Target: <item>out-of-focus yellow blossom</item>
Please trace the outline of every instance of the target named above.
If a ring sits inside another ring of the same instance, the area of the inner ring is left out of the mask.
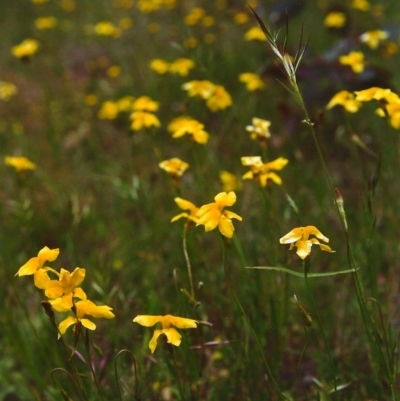
[[[258,41],[267,41],[267,39],[265,35],[259,26],[256,26],[251,28],[245,33],[244,38],[247,41],[257,40]]]
[[[48,276],[47,271],[52,271],[59,274],[52,269],[48,267],[44,266],[47,261],[52,262],[58,257],[59,253],[59,248],[51,249],[46,246],[40,250],[37,257],[30,258],[23,266],[21,266],[15,276],[19,276],[34,275],[34,283],[37,288],[44,289],[50,280]]]
[[[37,166],[36,165],[36,164],[31,161],[27,158],[22,156],[6,156],[4,159],[5,164],[10,166],[14,168],[17,172],[22,172],[28,170],[35,170]]]
[[[282,179],[275,173],[270,170],[278,171],[284,168],[287,164],[288,160],[282,157],[270,162],[263,163],[260,156],[249,156],[247,157],[242,157],[241,159],[242,165],[250,167],[250,171],[242,176],[243,179],[252,179],[259,183],[263,187],[267,186],[270,180],[278,185],[282,185]]]
[[[249,72],[245,72],[247,73],[241,73],[239,76],[239,81],[245,83],[247,91],[254,91],[262,89],[266,86],[258,74],[253,73]]]
[[[150,64],[150,68],[154,71],[161,75],[166,73],[167,72],[168,72],[170,64],[166,61],[162,59],[158,58],[159,59],[155,59],[151,60]]]
[[[390,41],[386,43],[383,46],[382,52],[383,56],[388,57],[389,57],[397,53],[399,49],[399,47],[396,42]]]
[[[132,21],[132,19],[128,17],[124,17],[119,20],[119,26],[120,28],[125,30],[131,28],[133,24]]]
[[[93,94],[90,94],[85,97],[85,103],[89,106],[93,106],[97,104],[98,102],[98,96]]]
[[[242,222],[242,217],[230,211],[224,210],[225,206],[232,206],[236,201],[236,194],[232,191],[228,193],[222,192],[218,194],[214,197],[215,202],[209,204],[203,205],[197,213],[198,220],[197,225],[204,225],[206,232],[213,230],[217,227],[222,235],[228,238],[232,238],[235,229],[232,222],[232,217]]]
[[[51,299],[50,303],[55,310],[59,312],[66,312],[70,311],[74,304],[73,299],[75,297],[83,300],[87,299],[85,292],[77,285],[81,284],[85,277],[86,270],[82,268],[77,268],[71,273],[62,267],[59,276],[59,280],[51,280],[47,282],[45,289],[45,295]]]
[[[121,29],[110,22],[108,21],[103,21],[98,23],[94,26],[94,30],[97,35],[102,36],[107,36],[117,38],[121,36]]]
[[[36,19],[34,23],[36,28],[41,30],[45,30],[52,29],[56,26],[58,22],[56,18],[51,16],[47,17],[41,17]]]
[[[197,96],[201,97],[203,99],[209,99],[214,92],[215,90],[215,85],[211,82],[207,80],[192,80],[182,85],[182,89],[186,90],[188,92],[188,96],[192,97]]]
[[[200,144],[206,144],[209,138],[209,134],[204,130],[204,125],[198,121],[190,117],[179,117],[170,122],[168,126],[168,131],[172,132],[172,138],[178,138],[183,136],[186,134],[191,136],[192,140]]]
[[[162,8],[163,4],[163,0],[139,0],[137,4],[138,9],[142,12],[145,13],[150,13],[158,10]]]
[[[201,18],[205,16],[205,10],[199,7],[197,7],[193,9],[192,8],[191,12],[184,17],[184,23],[189,26],[191,26],[195,25],[199,22]]]
[[[373,100],[377,100],[379,101],[384,100],[388,103],[396,103],[400,102],[400,97],[389,89],[385,89],[378,87],[372,87],[365,90],[359,91],[355,91],[356,99],[357,101],[366,102]]]
[[[219,175],[221,183],[222,183],[223,189],[224,192],[239,191],[242,189],[242,183],[240,179],[234,174],[224,170],[220,171]]]
[[[301,259],[305,259],[311,252],[312,245],[319,245],[321,250],[329,252],[333,252],[329,246],[321,243],[317,240],[319,239],[325,242],[329,243],[329,239],[322,234],[316,227],[312,226],[308,226],[306,227],[302,227],[296,228],[291,231],[280,239],[280,244],[290,244],[290,250],[296,246],[297,250],[296,252]],[[314,238],[309,239],[310,235],[315,235],[318,239]]]
[[[252,125],[248,125],[245,127],[246,131],[250,132],[251,138],[253,140],[259,139],[260,141],[264,142],[271,137],[271,136],[269,129],[270,125],[271,127],[271,122],[267,120],[260,119],[260,118],[255,117],[253,118],[252,119]]]
[[[152,338],[149,343],[149,348],[153,354],[157,346],[157,342],[159,335],[164,334],[167,338],[167,342],[174,345],[178,347],[181,342],[181,335],[173,326],[181,329],[196,328],[198,323],[196,320],[178,317],[170,315],[160,316],[154,316],[138,315],[132,320],[135,322],[143,326],[148,327],[154,326],[157,323],[161,323],[162,329],[157,329],[155,330]]]
[[[184,41],[184,47],[189,48],[193,48],[197,47],[198,44],[198,40],[194,37],[190,37]]]
[[[0,100],[7,101],[11,99],[17,92],[17,88],[13,83],[4,81],[0,81]]]
[[[30,39],[28,38],[23,41],[18,45],[12,47],[11,52],[14,57],[22,59],[27,59],[31,57],[38,51],[39,47],[40,46],[38,41],[34,39]]]
[[[76,317],[70,316],[61,322],[58,327],[59,329],[59,336],[65,334],[66,330],[72,325],[76,326],[81,325],[86,328],[90,330],[96,330],[96,325],[90,320],[83,317],[87,315],[97,318],[103,318],[110,319],[116,316],[111,312],[112,308],[106,305],[100,306],[96,306],[92,301],[88,300],[82,300],[75,303],[76,313]]]
[[[74,10],[76,6],[74,0],[61,0],[60,5],[63,10],[67,12],[70,12]]]
[[[169,9],[173,9],[175,6],[176,8],[177,0],[164,0],[164,6]]]
[[[383,108],[381,107],[376,110],[376,114],[383,118],[389,116],[389,120],[392,127],[396,129],[400,129],[400,102],[396,103],[392,103],[386,104]]]
[[[185,162],[178,158],[171,158],[173,159],[166,160],[159,163],[159,167],[163,170],[167,172],[169,174],[174,178],[180,178],[189,167],[189,164]]]
[[[211,44],[215,42],[216,36],[212,33],[208,33],[203,36],[203,38],[204,42],[208,44]]]
[[[158,111],[159,107],[159,102],[155,101],[149,97],[147,96],[141,96],[135,100],[132,106],[132,109],[136,111],[140,110],[143,111],[149,111],[153,112]]]
[[[232,105],[232,99],[230,95],[225,89],[222,85],[216,85],[214,91],[211,96],[207,99],[206,104],[206,105],[211,111],[215,112],[219,110],[222,110]]]
[[[178,219],[185,218],[192,221],[196,223],[198,222],[198,217],[196,217],[196,215],[199,210],[199,208],[191,202],[186,200],[179,197],[175,197],[174,200],[180,209],[189,211],[189,213],[185,212],[175,216],[171,219],[171,222],[174,222],[178,220]]]
[[[358,74],[363,72],[365,67],[364,62],[364,55],[362,52],[358,51],[354,51],[346,55],[344,55],[339,57],[339,61],[341,64],[350,66],[354,72]]]
[[[341,28],[345,25],[346,21],[346,17],[345,13],[332,11],[333,12],[328,13],[325,18],[324,21],[324,25],[329,28]]]
[[[189,72],[192,68],[194,68],[195,64],[193,61],[187,58],[179,58],[171,63],[169,67],[169,71],[173,74],[177,74],[181,76],[187,76]]]
[[[367,0],[352,0],[350,7],[357,9],[361,11],[366,11],[370,10],[371,6]]]
[[[371,49],[375,49],[378,48],[379,44],[383,41],[387,39],[389,35],[386,31],[378,30],[374,30],[372,31],[368,31],[360,35],[360,41],[367,44]]]
[[[248,22],[250,18],[248,14],[244,12],[236,12],[234,16],[234,22],[239,25],[240,25],[244,24]]]
[[[108,68],[106,72],[108,77],[112,79],[118,77],[121,73],[121,68],[119,66],[113,65]]]
[[[131,111],[133,105],[134,99],[132,96],[124,96],[116,101],[116,103],[117,107],[120,112],[127,112]]]
[[[113,0],[113,4],[112,2],[113,7],[117,8],[128,9],[132,8],[134,5],[134,0]]]
[[[202,18],[201,22],[204,27],[210,27],[214,25],[215,23],[215,18],[212,16],[207,15]]]
[[[98,117],[101,119],[114,120],[117,116],[119,111],[116,103],[112,101],[104,101],[98,113]]]
[[[342,90],[333,96],[331,100],[329,102],[326,107],[326,109],[330,109],[338,105],[341,105],[347,111],[351,113],[355,113],[359,110],[362,105],[361,101],[356,100],[354,94],[345,90]]]
[[[139,131],[144,128],[158,127],[162,126],[159,120],[155,114],[145,111],[138,110],[140,111],[135,111],[130,115],[130,119],[132,120],[131,126],[130,126],[132,130],[137,131]]]

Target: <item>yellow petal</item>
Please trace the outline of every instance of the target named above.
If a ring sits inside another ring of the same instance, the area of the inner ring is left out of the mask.
[[[40,250],[38,254],[39,259],[44,262],[45,261],[53,261],[57,258],[59,254],[59,250],[58,248],[54,249],[50,249],[46,246]]]
[[[240,221],[242,221],[242,217],[233,212],[226,210],[222,213],[226,216],[226,217],[230,219],[234,218]]]
[[[78,268],[78,266],[72,273],[70,277],[70,282],[69,286],[73,288],[77,286],[84,280],[86,272],[86,270],[82,268]]]
[[[50,277],[48,275],[46,270],[44,269],[38,269],[34,274],[34,285],[38,288],[43,290],[44,289],[45,289],[50,281]]]
[[[39,259],[38,257],[34,257],[30,259],[18,270],[18,271],[15,276],[21,276],[30,275],[34,274],[39,267]]]
[[[133,322],[135,322],[141,325],[146,327],[150,327],[157,323],[158,322],[162,322],[163,318],[163,316],[157,316],[141,315],[137,315],[133,320]]]
[[[223,207],[226,206],[232,206],[236,201],[236,194],[232,191],[228,193],[224,192],[222,192],[216,195],[215,200],[218,205]]]
[[[197,321],[192,319],[178,317],[170,315],[165,315],[164,317],[164,321],[166,321],[170,324],[176,327],[184,329],[191,328],[196,328],[197,326]]]
[[[284,236],[279,240],[281,244],[286,244],[293,243],[300,239],[302,236],[303,232],[303,228],[296,228],[294,229]]]
[[[299,256],[301,259],[305,259],[310,253],[311,252],[312,242],[310,241],[297,241],[295,245],[297,246],[297,250],[296,252]]]
[[[153,354],[157,346],[157,341],[159,336],[163,333],[162,330],[157,330],[159,329],[155,330],[152,338],[149,343],[149,348]]]
[[[163,334],[165,334],[167,338],[167,342],[172,344],[176,346],[179,346],[181,342],[181,335],[177,330],[173,328],[168,328],[170,329],[166,329],[162,330]]]
[[[75,317],[69,316],[58,325],[60,326],[58,326],[60,334],[63,335],[70,326],[77,323],[77,319]]]
[[[314,235],[318,238],[326,242],[329,242],[329,239],[322,234],[315,226],[308,226],[304,228],[304,230],[303,234],[305,239],[308,239],[309,235]]]
[[[56,280],[50,280],[47,284],[45,290],[45,295],[49,298],[53,299],[61,297],[64,293],[64,289],[60,281]]]
[[[287,164],[289,162],[288,159],[286,159],[282,157],[279,158],[271,162],[265,164],[263,167],[269,170],[280,170],[284,168]]]
[[[87,300],[87,298],[86,293],[81,289],[83,288],[78,287],[73,290],[73,296],[82,300]]]
[[[91,321],[87,319],[81,319],[80,322],[83,326],[87,328],[87,329],[94,330],[96,329],[96,324]]]
[[[232,238],[235,229],[231,220],[228,218],[222,215],[218,225],[219,230],[221,234],[228,238]]]

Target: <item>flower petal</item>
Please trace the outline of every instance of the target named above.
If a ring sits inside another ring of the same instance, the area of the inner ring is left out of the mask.
[[[223,215],[222,215],[218,225],[219,230],[222,235],[228,238],[232,238],[234,233],[235,229],[231,220],[225,216]]]
[[[196,328],[197,326],[197,321],[192,319],[178,317],[170,315],[165,315],[164,318],[164,322],[179,328],[185,329],[190,328]]]
[[[176,346],[179,346],[181,342],[181,335],[177,330],[172,327],[168,329],[163,329],[162,332],[166,335],[167,339],[167,342],[172,344]]]
[[[31,275],[35,273],[39,267],[39,259],[38,257],[34,257],[30,259],[18,270],[18,272],[14,275],[17,276],[17,275],[20,276]]]
[[[135,322],[141,325],[146,327],[150,327],[157,323],[158,322],[162,322],[163,318],[163,316],[157,316],[141,315],[137,315],[133,320],[133,322]]]
[[[83,326],[90,330],[95,330],[96,328],[96,324],[91,321],[87,319],[81,319],[80,321]]]
[[[50,278],[47,273],[46,269],[38,269],[34,274],[34,285],[38,288],[44,290],[46,287],[50,281]]]
[[[154,332],[153,336],[150,341],[149,344],[149,348],[153,354],[157,346],[157,342],[158,338],[163,332],[162,330],[156,329]]]
[[[301,259],[305,259],[310,253],[311,252],[312,242],[310,241],[297,241],[295,245],[297,246],[297,250],[296,252],[299,256]]]
[[[63,335],[70,326],[77,323],[77,319],[75,317],[71,316],[69,316],[61,322],[60,323],[58,327],[60,334]]]
[[[303,228],[296,228],[292,230],[289,233],[284,236],[279,240],[281,244],[286,244],[293,243],[300,239],[302,236],[303,232]]]
[[[322,234],[315,226],[308,226],[304,228],[304,230],[303,234],[305,239],[308,239],[309,235],[314,235],[318,238],[326,242],[329,242],[329,239]]]

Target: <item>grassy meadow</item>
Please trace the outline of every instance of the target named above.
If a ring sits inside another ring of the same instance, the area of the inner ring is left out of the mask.
[[[399,400],[400,270],[400,2],[394,0],[19,0],[0,4],[0,137],[1,161],[0,214],[0,303],[0,401],[132,400],[189,401]]]

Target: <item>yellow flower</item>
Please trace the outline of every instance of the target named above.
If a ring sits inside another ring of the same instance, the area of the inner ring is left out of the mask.
[[[192,68],[194,68],[195,64],[193,61],[187,58],[179,58],[170,64],[169,68],[169,72],[173,74],[178,74],[181,76],[187,76],[189,72]]]
[[[171,219],[171,222],[174,222],[181,218],[186,218],[196,223],[198,222],[198,217],[197,219],[196,215],[199,210],[199,208],[191,202],[186,200],[179,197],[175,197],[174,200],[180,209],[189,211],[189,213],[185,212],[175,216]]]
[[[11,52],[14,57],[22,59],[28,59],[31,57],[38,51],[39,47],[39,42],[34,39],[26,39],[18,45],[12,47]]]
[[[250,132],[251,137],[252,141],[258,138],[264,141],[270,138],[271,136],[269,129],[271,122],[267,120],[260,119],[260,118],[255,117],[253,118],[252,119],[252,125],[248,125],[245,127],[246,131]]]
[[[373,100],[377,100],[379,101],[384,100],[388,103],[396,103],[400,102],[400,97],[389,89],[385,89],[378,87],[372,87],[365,90],[359,91],[355,91],[356,99],[357,101],[366,102]]]
[[[255,91],[261,89],[263,89],[265,86],[264,82],[261,79],[259,75],[253,73],[247,72],[248,73],[243,73],[239,75],[239,81],[245,83],[246,85],[246,89],[249,91]]]
[[[59,280],[50,280],[45,287],[45,295],[52,300],[50,302],[54,309],[59,312],[66,312],[70,311],[73,305],[73,297],[77,297],[83,300],[86,300],[86,295],[80,287],[76,288],[85,278],[86,270],[82,268],[76,268],[72,273],[62,268],[59,275]]]
[[[168,126],[168,130],[172,133],[172,137],[175,138],[181,137],[187,134],[191,136],[194,141],[200,144],[206,144],[209,138],[209,134],[203,129],[204,125],[200,123],[200,122],[189,117],[178,117],[171,122]]]
[[[166,61],[162,59],[158,58],[159,59],[155,59],[151,60],[150,64],[150,68],[157,73],[161,75],[166,73],[169,69],[169,65],[171,65]]]
[[[228,92],[227,92],[223,86],[219,85],[218,84],[215,88],[214,92],[212,93],[211,97],[208,98],[206,102],[206,106],[213,112],[224,109],[232,105],[232,99]]]
[[[36,28],[41,30],[45,30],[52,29],[56,26],[58,22],[56,18],[51,16],[47,17],[41,17],[36,19],[34,23]]]
[[[386,31],[378,30],[374,30],[372,31],[368,31],[364,33],[360,36],[360,41],[367,44],[371,49],[376,49],[379,45],[380,42],[385,40],[387,39],[389,35]]]
[[[157,342],[159,335],[164,334],[167,338],[167,342],[174,345],[178,347],[180,345],[182,336],[180,334],[173,326],[181,329],[196,328],[198,323],[196,320],[178,317],[170,315],[160,316],[154,316],[138,315],[132,320],[135,322],[143,326],[148,327],[154,326],[157,323],[161,323],[162,329],[157,329],[155,330],[152,338],[149,343],[149,348],[153,354],[157,346]]]
[[[52,262],[58,257],[59,253],[59,249],[50,249],[46,246],[40,250],[37,257],[34,257],[28,260],[18,271],[15,275],[19,277],[29,275],[34,275],[34,282],[35,286],[41,289],[45,289],[46,285],[50,280],[46,272],[50,270],[54,272],[54,270],[43,265],[48,261]]]
[[[245,33],[244,38],[247,41],[255,40],[262,41],[266,41],[267,39],[265,35],[259,26],[256,26],[251,28]]]
[[[330,109],[338,105],[339,105],[343,106],[345,110],[351,113],[356,113],[362,105],[361,101],[356,100],[354,95],[352,93],[345,90],[343,90],[334,95],[325,108]]]
[[[223,210],[225,206],[232,206],[236,201],[236,194],[232,191],[228,193],[222,192],[214,197],[215,202],[202,206],[197,213],[198,220],[197,225],[204,225],[206,232],[213,230],[218,226],[218,228],[221,234],[228,238],[232,238],[233,234],[235,230],[231,219],[234,218],[242,222],[242,217],[230,211]]]
[[[138,98],[133,102],[132,109],[136,111],[140,110],[141,111],[148,111],[153,112],[158,111],[159,107],[159,102],[155,101],[148,96],[142,96]]]
[[[136,111],[131,114],[130,118],[132,121],[131,125],[131,129],[135,131],[139,131],[143,128],[149,128],[153,126],[156,127],[160,127],[161,125],[160,121],[159,120],[155,114],[143,111]]]
[[[113,65],[108,68],[106,72],[108,77],[112,79],[117,77],[119,76],[121,72],[121,68],[119,66]]]
[[[116,101],[116,103],[117,107],[120,112],[127,112],[131,110],[132,108],[133,103],[134,99],[132,96],[124,96]]]
[[[119,112],[118,107],[116,103],[112,101],[104,101],[98,113],[98,117],[101,119],[105,119],[112,120],[116,118]]]
[[[355,9],[357,9],[361,11],[366,11],[370,10],[371,7],[367,0],[353,0],[350,6]]]
[[[189,26],[191,26],[196,25],[205,14],[205,10],[199,7],[195,7],[189,14],[186,15],[184,19],[184,23]]]
[[[185,162],[178,158],[171,158],[173,159],[166,160],[159,163],[159,167],[175,178],[180,178],[189,167],[189,164]]]
[[[22,172],[28,170],[35,170],[36,168],[36,164],[32,162],[27,158],[22,156],[16,156],[14,157],[10,156],[6,156],[4,160],[5,164],[10,166],[14,168],[18,172]]]
[[[264,164],[260,156],[251,156],[249,157],[242,157],[241,159],[242,165],[250,167],[250,171],[242,176],[243,179],[253,179],[257,182],[264,187],[269,183],[269,180],[271,180],[280,186],[282,183],[282,179],[275,173],[270,170],[280,170],[284,168],[288,162],[288,160],[282,157],[270,162]]]
[[[245,24],[245,23],[249,21],[249,16],[247,13],[243,12],[236,12],[234,16],[234,22],[239,25]]]
[[[84,102],[85,100],[85,104],[89,106],[93,106],[97,104],[98,102],[98,96],[94,94],[90,94],[86,96]]]
[[[219,176],[223,187],[223,191],[225,192],[238,191],[242,189],[242,183],[238,177],[234,174],[223,170],[224,171],[220,171]]]
[[[291,231],[280,239],[280,244],[290,244],[290,251],[295,245],[297,248],[296,254],[297,253],[301,259],[305,259],[311,252],[312,245],[319,245],[320,249],[324,251],[330,252],[334,252],[328,245],[322,244],[315,238],[309,239],[310,235],[314,235],[319,239],[323,241],[328,243],[329,239],[322,234],[316,227],[312,226],[308,226],[306,227],[302,227],[296,228]]]
[[[188,91],[188,96],[192,97],[197,96],[198,96],[203,99],[209,99],[214,92],[215,90],[215,85],[211,82],[207,80],[192,80],[182,85],[182,89]]]
[[[10,100],[10,98],[14,96],[17,92],[17,88],[16,87],[13,83],[4,81],[0,81],[0,99],[6,101]]]
[[[333,12],[335,11],[331,12],[325,17],[324,21],[324,25],[329,28],[340,28],[344,26],[346,22],[346,16],[344,13],[340,12]]]
[[[116,38],[121,36],[121,29],[117,27],[113,24],[107,21],[103,21],[98,23],[94,26],[94,30],[97,35],[102,36],[108,36]]]
[[[70,316],[64,320],[59,324],[59,337],[65,333],[68,328],[72,325],[76,326],[81,325],[90,330],[96,330],[96,325],[91,320],[83,318],[86,314],[96,318],[103,318],[110,319],[116,316],[111,312],[112,308],[106,305],[102,306],[96,306],[92,301],[88,300],[82,300],[75,303],[76,313],[76,317]]]
[[[339,62],[344,65],[348,65],[352,68],[353,72],[358,73],[358,74],[363,72],[365,67],[364,64],[364,55],[362,52],[358,51],[353,51],[347,55],[343,55],[339,57]]]
[[[386,112],[386,114],[380,107],[377,111],[377,114],[382,117],[386,117],[386,115],[389,115],[390,122],[391,126],[395,129],[400,129],[400,103],[390,103],[385,106]]]

